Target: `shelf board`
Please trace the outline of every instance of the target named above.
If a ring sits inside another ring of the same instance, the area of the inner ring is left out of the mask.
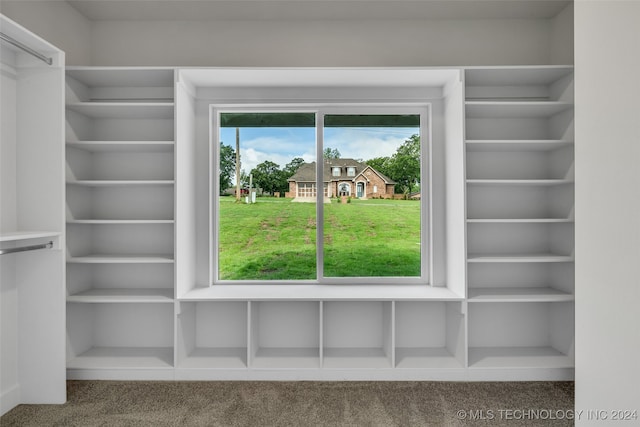
[[[173,348],[169,347],[93,347],[87,351],[67,361],[67,369],[148,369],[169,368],[173,368]]]
[[[65,146],[75,148],[91,152],[172,152],[174,148],[174,141],[68,141]]]
[[[467,179],[467,184],[472,185],[492,185],[515,186],[546,186],[569,185],[574,183],[574,180],[562,179]]]
[[[573,141],[565,140],[466,140],[466,148],[468,152],[483,152],[506,151],[550,151],[574,145]]]
[[[391,368],[391,363],[390,358],[386,356],[382,348],[324,348],[323,368],[330,368],[377,369],[384,368]]]
[[[460,301],[464,298],[445,287],[440,287],[424,285],[378,285],[372,286],[350,285],[339,285],[299,284],[273,285],[263,284],[249,285],[220,284],[207,287],[194,289],[179,297],[181,301],[238,300],[266,301],[271,300],[281,301],[286,300],[308,300],[341,301],[348,300],[371,301],[391,300],[400,301],[406,300],[411,301]]]
[[[179,362],[179,368],[192,369],[247,369],[247,347],[240,348],[196,348],[183,360]]]
[[[549,287],[512,287],[490,288],[469,288],[468,293],[469,302],[547,302],[570,301],[575,300],[575,296],[566,292]]]
[[[480,224],[484,223],[507,224],[530,223],[572,223],[575,221],[573,219],[565,218],[511,218],[507,219],[491,218],[474,218],[472,219],[467,219],[467,223],[475,223]]]
[[[568,102],[552,101],[465,101],[466,118],[546,118],[573,108],[573,104]]]
[[[551,347],[475,347],[469,349],[469,364],[470,368],[494,368],[498,369],[515,368],[573,368],[575,364],[572,358]]]
[[[175,181],[173,180],[71,180],[67,181],[67,185],[72,185],[92,187],[103,187],[126,186],[155,186],[174,185]]]
[[[171,288],[134,289],[124,288],[100,288],[96,289],[91,289],[67,296],[67,302],[78,303],[173,303],[174,290]]]
[[[160,220],[118,220],[96,219],[75,219],[71,220],[67,220],[66,223],[69,224],[82,224],[99,225],[103,224],[118,225],[130,225],[161,224],[173,224],[176,222],[173,220],[168,220],[164,219]]]
[[[546,263],[550,263],[573,262],[574,260],[573,256],[553,254],[521,254],[487,255],[469,254],[467,258],[469,263],[527,263],[531,262]]]
[[[412,348],[398,347],[396,350],[396,368],[421,369],[463,368],[462,364],[445,348]]]
[[[173,255],[123,255],[101,254],[90,254],[92,255],[76,256],[72,256],[67,259],[67,263],[86,263],[90,264],[94,263],[109,264],[109,263],[116,264],[143,264],[166,263],[174,263]]]
[[[0,242],[18,242],[24,240],[44,238],[56,238],[61,236],[62,232],[36,231],[13,231],[11,232],[4,232],[0,233]]]
[[[306,368],[315,369],[320,368],[320,363],[319,348],[267,348],[259,347],[251,363],[251,368],[266,369]]]
[[[173,119],[174,115],[174,102],[74,102],[66,105],[67,109],[86,116],[97,119]]]

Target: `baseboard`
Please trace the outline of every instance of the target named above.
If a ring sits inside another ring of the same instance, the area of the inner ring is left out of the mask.
[[[0,396],[0,416],[8,412],[15,407],[20,404],[20,387],[18,383],[5,392],[4,390]]]

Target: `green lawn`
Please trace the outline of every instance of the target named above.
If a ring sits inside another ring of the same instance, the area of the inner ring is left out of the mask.
[[[316,278],[316,226],[315,203],[292,203],[290,199],[258,198],[256,204],[250,205],[235,202],[232,197],[222,197],[220,203],[220,246],[219,253],[220,267],[219,278],[225,280],[307,280]],[[340,204],[335,201],[324,205],[325,224],[324,243],[324,269],[326,277],[353,277],[420,276],[420,203],[416,201],[354,200],[349,204]]]

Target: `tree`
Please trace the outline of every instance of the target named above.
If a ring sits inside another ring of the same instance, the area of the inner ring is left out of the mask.
[[[285,175],[286,179],[287,179],[294,175],[300,167],[301,166],[305,163],[304,159],[300,157],[297,157],[293,159],[283,168],[283,172]]]
[[[389,177],[396,182],[396,190],[406,195],[420,186],[420,151],[420,135],[414,134],[400,146],[392,157],[389,163]]]
[[[253,179],[255,186],[263,191],[272,194],[276,191],[280,191],[283,187],[282,180],[286,183],[286,179],[280,169],[280,165],[268,160],[259,164],[255,168],[251,170],[251,174],[253,174]]]
[[[390,167],[391,157],[377,157],[363,162],[367,164],[367,165],[373,168],[379,172],[391,178]]]
[[[323,150],[323,155],[324,159],[337,159],[341,157],[341,155],[338,149],[328,147]]]
[[[220,195],[226,190],[231,187],[232,183],[232,178],[235,173],[235,157],[236,159],[235,150],[230,146],[225,145],[220,141],[220,176],[219,183]]]

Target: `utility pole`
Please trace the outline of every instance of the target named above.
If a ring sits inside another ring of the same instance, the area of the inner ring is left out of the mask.
[[[241,193],[240,172],[241,168],[240,161],[240,131],[238,127],[236,127],[236,157],[235,162],[236,188],[236,200],[237,202],[241,200]]]

